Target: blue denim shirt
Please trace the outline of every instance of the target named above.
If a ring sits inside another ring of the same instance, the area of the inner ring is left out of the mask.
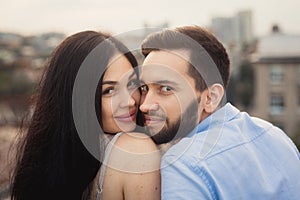
[[[296,147],[286,134],[280,129],[265,121],[254,117],[250,117],[247,113],[241,112],[229,103],[204,120],[186,137],[182,139],[176,144],[168,150],[162,159],[161,167],[162,181],[162,199],[168,200],[181,199],[188,199],[192,200],[203,199],[247,199],[251,200],[264,199],[300,199],[300,157],[299,152]]]

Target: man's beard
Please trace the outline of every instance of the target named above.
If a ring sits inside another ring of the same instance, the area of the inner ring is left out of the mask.
[[[170,124],[167,128],[166,126],[161,129],[158,133],[154,134],[150,134],[152,139],[156,144],[160,144],[167,143],[173,140],[184,137],[187,135],[197,126],[198,122],[198,102],[196,101],[192,101],[189,105],[184,113],[180,116],[178,118],[175,122],[176,123]],[[166,119],[166,123],[168,123],[168,119]]]

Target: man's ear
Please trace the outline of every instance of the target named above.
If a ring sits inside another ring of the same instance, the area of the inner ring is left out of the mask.
[[[224,95],[224,91],[225,93],[223,86],[220,84],[216,83],[209,87],[208,88],[206,93],[205,91],[204,95],[207,96],[203,99],[206,101],[202,103],[204,103],[204,108],[205,112],[209,113],[213,113],[218,107]]]

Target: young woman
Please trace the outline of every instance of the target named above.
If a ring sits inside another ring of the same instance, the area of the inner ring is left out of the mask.
[[[34,111],[24,134],[20,136],[16,156],[16,165],[11,178],[11,199],[105,199],[160,199],[160,191],[159,158],[156,147],[151,139],[142,134],[136,133],[121,133],[134,130],[140,95],[136,86],[137,75],[132,69],[138,64],[131,53],[124,53],[124,45],[112,38],[109,34],[90,31],[84,31],[73,35],[67,38],[57,47],[47,65],[45,73],[41,81],[34,104]],[[105,138],[113,138],[107,147],[103,145],[100,153],[105,155],[100,163],[87,149],[76,128],[72,112],[72,95],[77,74],[86,57],[99,45],[104,41],[108,41],[107,43],[113,51],[104,51],[108,56],[101,57],[101,63],[99,60],[99,67],[104,69],[104,73],[99,82],[96,94],[95,105],[98,119],[105,134],[100,134],[100,143],[105,145]],[[101,169],[96,176],[99,166]],[[143,155],[140,160],[138,155]]]

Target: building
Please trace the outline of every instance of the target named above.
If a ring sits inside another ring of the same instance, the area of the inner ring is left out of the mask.
[[[253,41],[254,37],[253,35],[252,16],[252,12],[249,10],[244,10],[246,11],[241,11],[232,17],[216,17],[212,18],[211,26],[211,30],[221,42],[229,46],[233,46],[231,45],[242,47],[242,45],[247,44],[248,44]]]
[[[286,133],[296,140],[296,143],[300,144],[299,138],[300,132],[300,35],[290,35],[281,33],[278,26],[274,26],[271,34],[260,39],[259,38],[257,49],[252,61],[255,70],[254,109],[252,112],[253,115],[260,117],[269,121],[283,129]]]
[[[211,25],[210,29],[214,34],[224,45],[228,51],[231,62],[231,71],[232,77],[236,75],[239,69],[239,67],[243,58],[243,51],[245,48],[245,46],[251,44],[254,40],[253,29],[252,18],[252,14],[251,10],[245,10],[239,12],[233,16],[229,17],[216,17],[212,18]]]
[[[248,44],[252,42],[254,38],[253,31],[252,16],[252,12],[249,10],[246,10],[238,12],[235,18],[237,26],[238,37],[238,41],[241,45]]]

